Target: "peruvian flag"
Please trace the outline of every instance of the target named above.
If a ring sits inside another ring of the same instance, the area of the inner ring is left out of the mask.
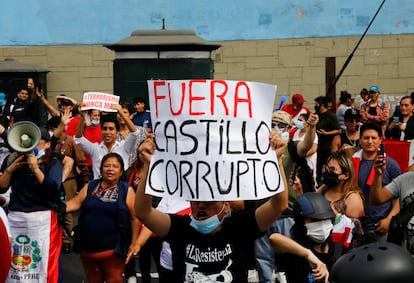
[[[332,242],[336,242],[341,243],[348,249],[350,245],[352,240],[353,235],[352,233],[353,229],[355,226],[353,222],[350,218],[345,215],[341,214],[338,214],[335,219],[335,221],[331,235]]]

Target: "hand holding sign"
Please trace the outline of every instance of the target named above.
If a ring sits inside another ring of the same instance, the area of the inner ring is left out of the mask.
[[[272,130],[269,135],[270,142],[272,149],[276,151],[276,154],[277,158],[281,158],[284,151],[286,150],[287,146],[287,142],[281,136],[277,134],[275,130],[272,129]]]
[[[143,163],[148,165],[150,162],[153,154],[155,150],[154,135],[150,133],[148,133],[144,142],[143,141],[139,148],[139,158]]]

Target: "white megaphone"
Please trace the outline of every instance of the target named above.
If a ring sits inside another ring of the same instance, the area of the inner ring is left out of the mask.
[[[14,151],[22,153],[27,153],[32,151],[38,144],[41,138],[41,131],[37,125],[29,121],[21,121],[15,123],[8,131],[7,136],[8,144]]]

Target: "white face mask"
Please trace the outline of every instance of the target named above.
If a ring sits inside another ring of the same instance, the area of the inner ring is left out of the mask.
[[[276,126],[274,128],[277,134],[286,142],[290,141],[289,140],[289,132],[287,131],[287,127],[284,129],[283,130],[281,129]]]
[[[317,243],[324,243],[330,235],[333,227],[332,220],[328,219],[324,220],[309,223],[305,223],[305,227],[307,228],[307,236],[311,239]]]

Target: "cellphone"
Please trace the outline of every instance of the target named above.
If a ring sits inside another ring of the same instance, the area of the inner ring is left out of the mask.
[[[379,155],[384,156],[385,154],[385,144],[381,143],[383,144],[380,144],[380,150]]]
[[[296,178],[296,171],[297,167],[295,163],[292,165],[291,173],[290,177],[290,181],[293,183],[294,183]]]
[[[394,116],[393,119],[394,124],[395,123],[399,123],[400,121],[399,122],[399,117]]]

